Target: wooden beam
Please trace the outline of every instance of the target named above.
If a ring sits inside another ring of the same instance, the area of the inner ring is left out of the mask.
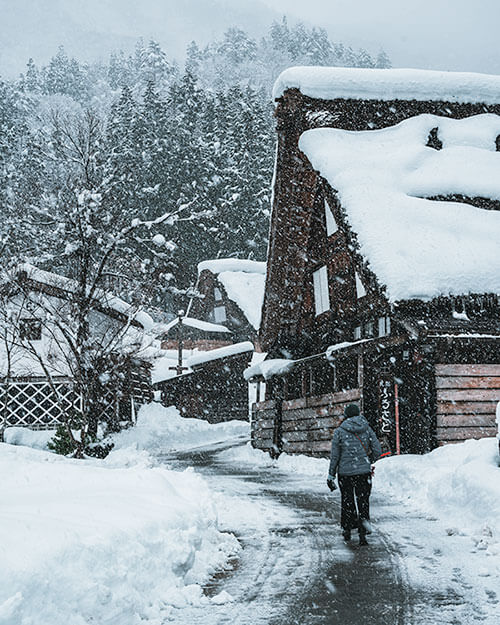
[[[300,420],[283,422],[283,432],[288,432],[300,430],[309,430],[328,429],[332,430],[338,426],[340,422],[338,418],[330,417],[329,418],[309,419],[302,419]]]
[[[435,364],[436,376],[500,376],[500,364]]]
[[[456,376],[448,377],[436,376],[436,388],[441,389],[471,389],[475,388],[486,389],[500,389],[500,376]]]
[[[451,427],[464,429],[465,432],[470,427],[495,427],[495,413],[483,414],[475,415],[467,414],[445,415],[437,415],[437,428],[447,428]]]
[[[297,442],[306,442],[315,443],[321,441],[328,441],[331,447],[331,445],[333,430],[324,429],[320,430],[303,430],[292,432],[283,432],[283,441],[288,443]]]
[[[475,401],[479,402],[490,401],[500,401],[500,390],[494,389],[479,389],[457,390],[453,389],[449,390],[437,389],[437,401],[452,401],[456,402],[463,401]]]
[[[451,401],[438,401],[437,408],[437,415],[454,414],[495,414],[497,401],[493,400],[493,401],[482,402],[478,401],[474,402],[461,401],[457,402]]]
[[[437,427],[437,439],[440,441],[465,440],[473,438],[474,439],[480,439],[494,436],[496,432],[496,427]]]
[[[330,452],[331,448],[331,440],[326,441],[295,442],[284,442],[283,449],[286,453],[307,454],[307,453],[314,454],[319,454],[327,456]]]

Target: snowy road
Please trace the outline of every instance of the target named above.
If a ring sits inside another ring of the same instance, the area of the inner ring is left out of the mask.
[[[437,521],[383,501],[375,492],[372,498],[372,514],[377,528],[368,547],[358,547],[357,537],[347,546],[340,536],[338,518],[338,493],[328,494],[322,481],[316,477],[286,473],[273,469],[226,462],[216,456],[223,446],[213,446],[162,457],[173,468],[195,467],[217,493],[220,528],[237,536],[244,548],[230,570],[220,574],[206,589],[207,594],[214,596],[225,590],[234,601],[201,608],[185,608],[179,611],[170,622],[187,624],[276,625],[334,625],[411,625],[435,624],[459,625],[477,622],[489,625],[498,624],[498,579],[485,575],[480,584],[476,584],[478,572],[472,568],[465,537],[457,535],[448,536],[444,527]]]

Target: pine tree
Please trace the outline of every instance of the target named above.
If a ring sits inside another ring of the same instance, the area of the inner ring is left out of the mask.
[[[372,58],[368,52],[364,48],[360,48],[357,53],[356,66],[360,67],[369,68],[374,68],[375,64]]]
[[[376,60],[375,67],[383,69],[389,68],[393,67],[390,60],[386,53],[383,49],[381,49],[378,54]]]
[[[196,42],[192,41],[187,47],[186,56],[185,71],[193,75],[198,75],[200,66],[203,56],[201,51]]]
[[[34,93],[38,92],[40,88],[39,77],[39,73],[37,68],[32,58],[28,59],[27,67],[25,77],[25,86],[27,91]]]

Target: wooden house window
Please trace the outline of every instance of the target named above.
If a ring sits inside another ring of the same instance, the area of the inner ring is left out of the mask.
[[[313,272],[314,295],[316,316],[330,309],[329,287],[328,282],[328,274],[326,265]]]
[[[335,218],[331,209],[329,205],[325,199],[324,206],[325,210],[326,228],[327,236],[331,235],[338,231],[338,227]]]
[[[361,326],[357,326],[354,330],[354,340],[360,340],[362,332],[361,331]]]
[[[222,323],[226,322],[227,318],[226,314],[226,310],[225,306],[219,306],[214,308],[214,319],[215,323]]]
[[[388,317],[380,317],[378,320],[378,336],[381,337],[386,336],[390,334],[390,318]]]
[[[364,324],[364,335],[366,338],[370,338],[374,336],[374,323],[370,321]]]
[[[221,301],[222,301],[222,294],[219,288],[215,287],[214,290],[214,298],[216,302]]]
[[[363,297],[366,296],[366,290],[360,277],[357,272],[355,273],[356,289],[357,297],[358,299]]]
[[[37,341],[41,340],[42,336],[41,322],[39,319],[31,318],[27,318],[23,319],[20,319],[19,326],[19,332],[21,340],[33,341]]]

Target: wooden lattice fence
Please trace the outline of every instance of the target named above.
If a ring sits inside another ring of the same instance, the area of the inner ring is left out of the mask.
[[[82,412],[82,397],[75,389],[71,379],[65,378],[53,381],[54,388],[44,379],[32,379],[24,381],[9,381],[0,383],[0,430],[10,427],[28,427],[32,429],[53,429],[64,422],[71,412]],[[97,420],[107,420],[134,419],[139,406],[147,400],[142,395],[131,396],[127,402],[126,414],[123,414],[123,402],[120,403],[114,388],[107,388],[99,395]]]
[[[5,381],[0,384],[0,428],[12,426],[29,427],[33,429],[51,429],[62,423],[69,412],[76,410],[81,412],[82,400],[80,395],[75,392],[73,383],[68,378],[54,380],[55,393],[46,379],[32,379],[24,381]]]

